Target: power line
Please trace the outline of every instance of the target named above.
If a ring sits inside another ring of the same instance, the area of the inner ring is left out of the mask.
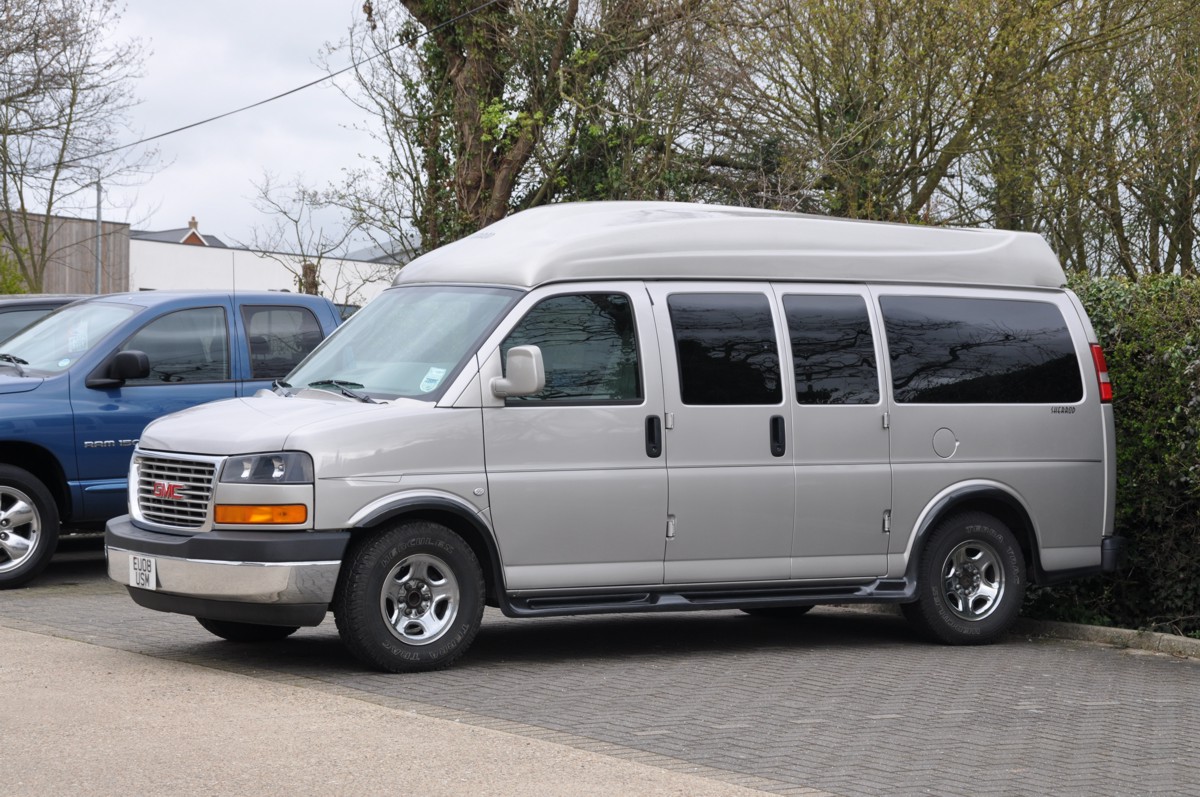
[[[463,13],[357,62],[352,63],[344,68],[278,94],[220,114],[129,143],[117,146],[99,153],[95,153],[60,162],[59,166],[71,166],[85,161],[99,158],[174,135],[195,128],[259,107],[307,89],[342,75],[401,47],[410,46],[423,38],[463,20],[501,1],[502,0],[489,0]],[[52,168],[55,164],[46,164],[30,170],[37,171]]]

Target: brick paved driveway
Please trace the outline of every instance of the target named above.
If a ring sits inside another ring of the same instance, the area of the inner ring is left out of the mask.
[[[767,621],[732,612],[511,621],[490,610],[468,656],[448,671],[410,676],[364,672],[342,649],[331,620],[281,643],[243,647],[214,639],[190,618],[142,610],[103,575],[103,563],[85,554],[80,562],[55,561],[47,577],[26,589],[0,593],[0,624],[358,697],[436,717],[448,718],[713,777],[779,794],[888,795],[1200,795],[1200,662],[1075,643],[1016,637],[986,648],[950,648],[918,643],[898,617],[821,608],[793,622]]]

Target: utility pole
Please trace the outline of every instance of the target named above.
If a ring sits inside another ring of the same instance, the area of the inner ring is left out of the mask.
[[[96,185],[96,216],[95,275],[94,293],[98,295],[102,293],[101,283],[102,277],[102,252],[103,248],[101,206],[102,196],[102,184],[98,174]]]

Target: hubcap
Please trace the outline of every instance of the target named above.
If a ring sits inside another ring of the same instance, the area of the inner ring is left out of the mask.
[[[33,555],[41,534],[41,520],[30,497],[21,491],[9,486],[0,486],[0,573],[10,572],[20,567]]]
[[[1004,593],[1004,574],[1000,559],[994,548],[982,541],[968,541],[957,546],[947,557],[943,566],[943,597],[949,609],[959,618],[969,621],[979,621],[991,615],[999,605]]]
[[[425,645],[436,641],[448,631],[456,618],[460,602],[459,586],[449,566],[438,557],[428,554],[414,554],[403,559],[392,568],[385,579],[381,594],[380,609],[392,633],[405,643],[412,645]]]

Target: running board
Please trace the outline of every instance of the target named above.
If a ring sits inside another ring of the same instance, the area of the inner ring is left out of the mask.
[[[915,586],[902,579],[889,579],[854,585],[826,585],[800,588],[739,590],[726,587],[675,591],[607,592],[506,596],[501,608],[505,615],[512,617],[533,617],[620,613],[669,612],[777,607],[829,604],[868,603],[897,603],[912,600],[915,595]]]

